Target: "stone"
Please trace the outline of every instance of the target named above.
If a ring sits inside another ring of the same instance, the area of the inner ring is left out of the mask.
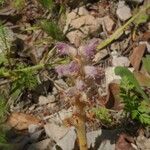
[[[94,131],[87,133],[87,137],[88,149],[101,150],[115,150],[115,142],[117,139],[117,134],[120,132],[116,130],[97,130],[95,131]],[[59,140],[53,148],[52,150],[57,150],[57,148],[59,148],[63,150],[69,150],[78,149],[76,144],[75,143],[75,142],[77,138],[76,134],[75,129],[74,127],[71,127],[67,134],[61,139]]]
[[[66,134],[69,130],[69,129],[63,126],[56,125],[55,123],[46,123],[48,124],[44,125],[45,132],[47,136],[51,138],[55,141],[57,142],[58,141],[66,135]]]
[[[34,110],[36,106],[33,104],[33,105],[29,107],[29,111],[33,111]]]
[[[100,150],[115,150],[115,142],[117,138],[117,135],[118,131],[114,130],[98,130],[94,131],[87,133],[88,147],[89,149]]]
[[[55,96],[53,95],[48,95],[47,98],[48,99],[50,103],[54,103],[55,101]]]
[[[34,143],[29,146],[27,150],[45,150],[49,148],[50,150],[51,148],[50,147],[52,146],[51,142],[52,144],[52,140],[48,138],[48,139],[43,140],[37,143]]]
[[[108,55],[108,53],[106,49],[103,49],[97,53],[94,58],[93,61],[97,63],[98,62],[102,59]]]
[[[53,109],[58,105],[55,103],[49,103],[47,106],[48,109]]]
[[[80,47],[78,46],[80,45],[82,41],[81,38],[82,40],[85,36],[81,31],[77,30],[70,32],[65,36],[69,39],[70,43],[71,43],[75,45],[76,47]]]
[[[80,7],[80,8],[73,10],[73,12],[66,14],[66,24],[63,31],[65,33],[67,33],[66,36],[70,42],[71,43],[75,45],[77,47],[79,47],[84,38],[88,37],[86,36],[92,33],[97,31],[101,25],[101,21],[103,21],[99,18],[95,18],[94,16],[90,15],[88,11],[83,7]]]
[[[47,120],[50,122],[48,123],[62,124],[63,124],[63,121],[64,119],[72,117],[72,108],[68,108],[70,109],[65,110],[67,109],[63,109],[58,112],[48,116],[44,117],[43,120]]]
[[[39,127],[39,125],[34,124],[30,124],[28,127],[28,131],[30,134],[36,132]]]
[[[105,70],[106,83],[106,87],[108,87],[109,84],[115,80],[120,80],[121,79],[120,76],[115,75],[114,69],[116,68],[114,67],[107,67]]]
[[[40,96],[39,99],[39,100],[38,104],[41,105],[45,105],[51,102],[49,98],[48,100],[48,98],[44,96]]]
[[[144,135],[140,135],[137,137],[136,144],[138,148],[138,149],[145,150],[149,150],[150,148],[150,138],[146,138]]]
[[[113,30],[115,24],[113,20],[108,16],[107,16],[103,17],[103,19],[104,25],[107,31],[110,32]]]
[[[111,53],[112,57],[112,64],[115,68],[117,66],[121,66],[128,67],[130,64],[130,62],[128,58],[123,56],[118,56],[118,55],[117,51],[114,51]]]
[[[82,7],[77,8],[73,11],[76,13],[81,16],[84,15],[88,15],[89,13],[89,12],[86,8],[82,6]]]
[[[121,21],[126,21],[127,20],[132,16],[130,7],[126,5],[124,1],[119,1],[118,4],[116,12],[117,15]]]
[[[75,128],[73,127],[71,127],[67,133],[63,138],[59,140],[53,148],[52,150],[57,150],[57,147],[59,147],[63,150],[73,150],[75,146],[76,138],[77,138],[76,135]]]

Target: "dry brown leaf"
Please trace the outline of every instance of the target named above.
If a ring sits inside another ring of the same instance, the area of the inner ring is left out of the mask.
[[[140,45],[136,47],[133,49],[133,53],[131,55],[129,59],[130,59],[130,62],[132,66],[133,66],[136,71],[138,71],[139,70],[141,61],[143,56],[146,49],[146,45],[144,44],[140,44]]]
[[[144,74],[140,72],[134,72],[134,75],[135,77],[138,81],[141,86],[150,87],[150,77],[145,74]]]
[[[20,113],[12,113],[9,117],[7,122],[10,127],[12,127],[17,130],[23,130],[28,129],[28,126],[32,124],[37,125],[42,125],[40,120],[34,116],[28,114]]]
[[[131,143],[134,143],[134,139],[131,137],[123,133],[119,136],[119,138],[116,144],[115,150],[134,150],[136,149],[132,147]]]
[[[123,105],[122,107],[120,96],[119,98],[120,89],[119,84],[115,83],[110,83],[108,87],[108,92],[107,99],[106,108],[118,110],[122,109]]]

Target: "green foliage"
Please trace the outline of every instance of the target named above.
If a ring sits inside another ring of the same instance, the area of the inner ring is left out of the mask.
[[[57,23],[56,25],[56,23],[45,20],[44,20],[42,21],[41,21],[40,25],[43,30],[50,36],[54,39],[60,41],[64,39],[64,37],[63,33],[59,27]]]
[[[6,0],[0,0],[0,5],[3,5],[5,1]]]
[[[111,123],[112,119],[111,121],[111,117],[109,113],[109,110],[103,107],[99,107],[101,108],[95,108],[94,111],[96,115],[96,117],[104,123],[107,124]]]
[[[124,109],[126,113],[126,114],[130,114],[128,115],[133,119],[138,121],[145,125],[150,125],[150,105],[147,101],[143,101],[141,94],[141,93],[138,92],[137,89],[134,84],[130,81],[128,80],[130,79],[125,76],[123,76],[121,81],[120,88],[120,96],[123,100],[124,105],[125,103]]]
[[[3,96],[0,95],[0,123],[4,121],[6,118],[7,107],[6,102]]]
[[[9,150],[13,148],[9,146],[11,145],[8,143],[7,133],[7,129],[3,126],[5,125],[2,126],[1,124],[0,129],[0,150]]]
[[[25,66],[21,64],[17,66],[17,70],[18,70],[16,73],[16,75],[17,79],[13,82],[12,87],[12,93],[16,91],[18,89],[22,90],[26,88],[31,89],[35,88],[36,87],[38,83],[36,75],[36,71],[32,70],[30,70],[26,69],[25,71],[21,71],[21,69],[25,68]],[[19,70],[20,68],[20,72]]]
[[[145,55],[147,56],[142,59],[145,70],[150,74],[150,55]]]
[[[139,26],[141,24],[146,23],[149,18],[149,16],[146,12],[145,10],[144,12],[143,12],[134,20],[134,24],[137,26]]]
[[[144,92],[141,87],[134,75],[128,68],[124,67],[121,67],[119,66],[115,68],[115,74],[120,76],[121,78],[126,77],[134,86],[138,92],[142,95],[143,99],[149,102],[150,102],[148,97]]]
[[[39,0],[39,1],[42,5],[44,7],[48,9],[52,9],[52,8],[54,4],[53,0]]]
[[[13,0],[13,5],[16,9],[21,10],[25,5],[25,0]]]

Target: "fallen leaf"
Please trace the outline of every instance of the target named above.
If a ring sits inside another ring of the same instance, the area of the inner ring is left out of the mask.
[[[131,55],[129,59],[130,59],[130,62],[132,66],[133,66],[136,71],[138,71],[139,70],[141,61],[143,56],[146,49],[146,45],[144,44],[140,44],[140,45],[136,47],[133,49],[133,53]]]
[[[110,83],[108,87],[108,91],[107,100],[106,99],[107,103],[105,104],[106,108],[111,109],[118,110],[122,109],[123,105],[122,107],[120,96],[119,98],[120,89],[119,84],[115,83]]]
[[[150,39],[150,32],[144,32],[140,37],[140,41],[149,41]]]
[[[141,86],[150,87],[150,77],[142,73],[138,72],[134,72],[134,75],[137,80]]]
[[[116,145],[115,150],[134,150],[136,149],[132,147],[131,143],[134,143],[134,139],[131,137],[123,133],[121,134],[120,135],[117,141]]]
[[[42,125],[42,124],[40,120],[41,119],[39,119],[34,116],[28,114],[20,113],[12,113],[9,117],[7,121],[7,124],[11,127],[12,127],[17,130],[23,130],[28,129],[28,126],[32,124],[37,125]]]

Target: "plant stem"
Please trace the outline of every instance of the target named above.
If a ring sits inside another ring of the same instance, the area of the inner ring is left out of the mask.
[[[84,111],[85,104],[82,102],[78,100],[76,100],[75,108],[76,107],[78,111],[77,119],[76,117],[77,121],[75,127],[76,127],[77,135],[79,142],[79,144],[80,150],[88,150],[87,144],[86,131],[86,126],[85,121],[86,123],[86,118],[85,109]]]
[[[115,40],[116,39],[117,39],[119,35],[120,37],[120,35],[133,21],[145,11],[150,8],[150,4],[147,5],[143,8],[136,14],[130,19],[122,26],[117,30],[108,38],[102,42],[98,45],[97,50],[98,51],[105,47]]]

